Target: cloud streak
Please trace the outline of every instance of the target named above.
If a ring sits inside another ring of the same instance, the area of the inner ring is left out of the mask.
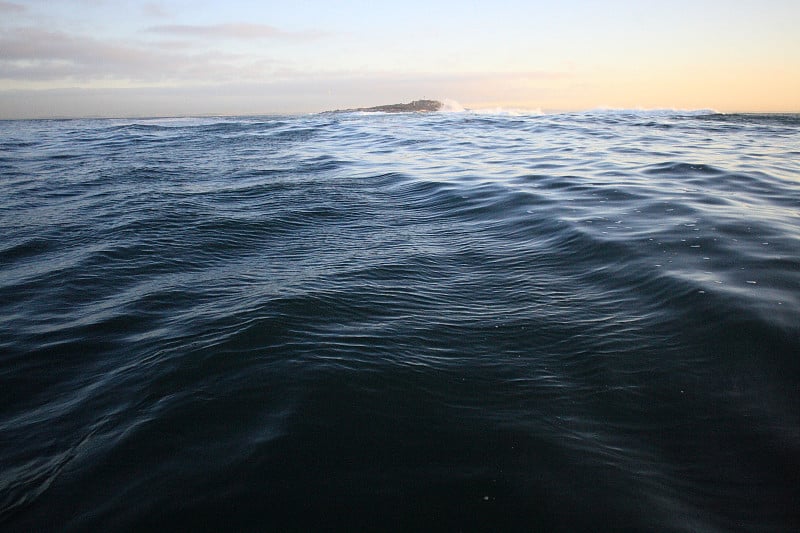
[[[0,80],[23,82],[30,81],[40,82],[49,81],[81,85],[124,80],[147,84],[160,83],[217,82],[221,79],[258,80],[273,70],[278,63],[262,55],[256,56],[239,54],[217,50],[209,51],[179,50],[176,46],[166,50],[162,47],[120,43],[34,28],[19,28],[0,33]]]
[[[210,38],[219,39],[242,40],[277,39],[290,40],[309,40],[321,37],[323,33],[314,31],[294,32],[285,31],[269,25],[246,23],[228,23],[226,24],[204,25],[193,25],[181,24],[153,26],[147,29],[148,32],[179,37]]]
[[[10,2],[0,1],[0,13],[20,13],[26,11],[26,7],[22,5]]]

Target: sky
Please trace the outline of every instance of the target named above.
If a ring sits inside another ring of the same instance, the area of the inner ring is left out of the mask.
[[[157,116],[301,113],[403,102],[423,98],[453,100],[468,108],[506,108],[553,111],[605,108],[646,109],[711,109],[723,112],[800,112],[800,0],[704,0],[660,2],[641,0],[482,1],[408,0],[401,2],[358,1],[132,0],[0,0],[0,118],[103,116]]]

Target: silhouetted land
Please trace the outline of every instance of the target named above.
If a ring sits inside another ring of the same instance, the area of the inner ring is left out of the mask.
[[[416,100],[409,103],[404,103],[385,105],[373,107],[349,109],[338,111],[351,112],[384,112],[391,113],[414,112],[435,112],[440,110],[444,106],[441,102],[434,100]]]

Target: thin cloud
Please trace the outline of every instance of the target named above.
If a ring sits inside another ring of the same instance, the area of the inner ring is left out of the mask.
[[[151,26],[147,31],[155,33],[184,37],[232,39],[239,40],[273,39],[304,40],[319,38],[323,33],[313,31],[297,32],[286,31],[269,25],[246,23],[226,23],[228,24],[204,25],[190,25],[180,24]]]
[[[169,12],[160,4],[155,2],[148,2],[142,6],[142,10],[143,14],[149,17],[156,18],[169,18],[170,16]]]
[[[193,53],[189,51],[169,51],[159,48],[142,47],[33,28],[19,28],[0,35],[0,50],[4,51],[0,59],[0,80],[28,81],[65,80],[76,83],[89,83],[101,81],[122,80],[147,83],[174,82],[197,82],[201,83],[228,78],[247,80],[261,79],[270,72],[270,58],[217,51]]]
[[[16,60],[34,61],[49,60],[65,60],[77,63],[88,63],[106,60],[118,63],[130,63],[142,54],[136,48],[116,45],[81,36],[73,36],[65,33],[34,28],[18,28],[0,36],[0,47],[3,51],[3,61]]]
[[[26,7],[22,5],[10,2],[0,1],[0,12],[13,13],[19,13],[25,11]]]

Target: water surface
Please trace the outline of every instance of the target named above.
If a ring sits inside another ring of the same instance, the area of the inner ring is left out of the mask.
[[[0,521],[10,531],[402,529],[519,530],[797,531],[800,519],[800,116],[608,111],[555,115],[391,114],[340,113],[287,117],[0,122]]]

